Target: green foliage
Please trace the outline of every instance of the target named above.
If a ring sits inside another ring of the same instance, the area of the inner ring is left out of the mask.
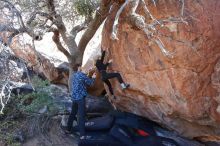
[[[38,113],[38,111],[46,106],[48,112],[55,112],[57,109],[55,104],[53,101],[52,97],[50,96],[50,92],[47,88],[48,85],[50,84],[48,80],[43,80],[38,77],[39,76],[34,76],[31,81],[36,91],[32,93],[24,95],[20,95],[17,97],[18,103],[19,101],[18,108],[19,110],[23,112],[30,113]]]
[[[38,77],[39,76],[34,76],[31,80],[32,84],[34,87],[35,88],[37,89],[35,90],[40,89],[44,88],[50,84],[48,80],[43,80]]]
[[[0,122],[0,129],[4,129],[5,132],[1,132],[0,130],[0,141],[1,141],[10,146],[21,146],[21,144],[15,141],[13,137],[13,132],[15,128],[15,127],[19,127],[19,123],[18,121],[14,121],[10,120],[11,121],[4,121]]]
[[[17,142],[13,143],[12,142],[11,146],[21,146],[21,144]]]
[[[95,10],[97,2],[97,0],[94,1],[94,0],[93,1],[89,0],[76,0],[74,6],[79,15],[86,16],[91,16]]]
[[[1,135],[0,133],[0,137],[2,141],[3,140],[5,141],[3,142],[9,146],[21,146],[21,144],[17,142],[15,142],[14,138],[13,140],[13,135],[8,133],[6,134],[2,135],[4,134]]]
[[[23,95],[19,97],[20,99],[19,109],[24,112],[30,113],[37,112],[42,108],[45,106],[47,106],[49,110],[50,110],[53,105],[53,103],[52,98],[49,96],[50,95],[44,92],[35,92],[37,93],[26,94],[28,95]]]
[[[16,131],[17,130],[24,126],[24,127],[28,126],[26,124],[27,117],[26,114],[30,116],[30,117],[35,116],[43,116],[40,114],[35,114],[40,112],[39,111],[39,110],[47,106],[47,110],[45,114],[48,116],[52,115],[58,111],[58,107],[51,96],[50,95],[50,91],[48,85],[49,85],[49,81],[44,81],[36,76],[32,78],[32,83],[36,90],[35,92],[28,94],[23,94],[16,96],[12,96],[8,106],[6,106],[4,115],[0,115],[0,143],[2,143],[8,146],[19,146],[23,145],[14,140],[14,135]]]

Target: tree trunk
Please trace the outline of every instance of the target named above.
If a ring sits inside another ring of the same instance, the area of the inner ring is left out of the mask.
[[[71,80],[73,72],[74,72],[72,68],[70,66],[69,69],[69,74],[68,87],[70,94],[72,90],[72,83],[71,85],[72,81],[71,83],[72,80]]]
[[[74,57],[70,56],[72,57],[68,58],[69,66],[69,75],[68,86],[70,94],[72,90],[72,81],[71,83],[72,79],[72,74],[77,71],[77,65],[75,61]]]

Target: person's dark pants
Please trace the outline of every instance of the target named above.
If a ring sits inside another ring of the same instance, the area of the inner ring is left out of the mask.
[[[75,121],[76,119],[79,127],[79,131],[80,135],[81,136],[85,135],[85,97],[81,98],[83,99],[73,101],[72,104],[72,110],[67,123],[67,128],[70,132],[72,130],[72,126],[74,119]],[[77,120],[76,116],[77,112],[78,113],[77,118],[78,116],[78,120]]]
[[[111,94],[114,95],[114,94],[110,81],[107,79],[116,78],[117,78],[120,84],[123,83],[124,83],[124,82],[120,74],[118,73],[111,73],[103,72],[101,73],[102,77],[102,82],[103,80],[104,84],[105,82],[108,87]]]

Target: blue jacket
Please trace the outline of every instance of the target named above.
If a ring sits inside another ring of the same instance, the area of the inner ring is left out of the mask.
[[[72,74],[72,79],[71,77],[72,81],[72,92],[71,97],[72,95],[72,100],[79,100],[86,96],[87,96],[88,92],[87,94],[87,86],[92,86],[94,83],[95,79],[91,78],[90,78],[85,74],[79,71],[77,72]]]

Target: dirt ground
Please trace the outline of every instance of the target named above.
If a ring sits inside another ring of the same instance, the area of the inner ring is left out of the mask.
[[[42,135],[37,135],[32,138],[25,141],[26,142],[21,145],[23,146],[77,146],[77,140],[78,138],[72,135],[68,135],[63,132],[59,125],[61,125],[60,124],[59,120],[55,120],[50,123],[50,128],[46,134]]]
[[[78,139],[75,135],[71,135],[65,134],[61,128],[60,129],[61,118],[54,118],[50,119],[48,123],[44,122],[39,122],[36,118],[32,118],[27,120],[26,118],[21,118],[17,123],[12,126],[4,128],[3,126],[0,130],[0,146],[77,146],[78,144]],[[15,136],[16,130],[21,131],[22,131],[22,135],[23,141],[17,140],[16,141]],[[44,125],[47,124],[46,126]]]

